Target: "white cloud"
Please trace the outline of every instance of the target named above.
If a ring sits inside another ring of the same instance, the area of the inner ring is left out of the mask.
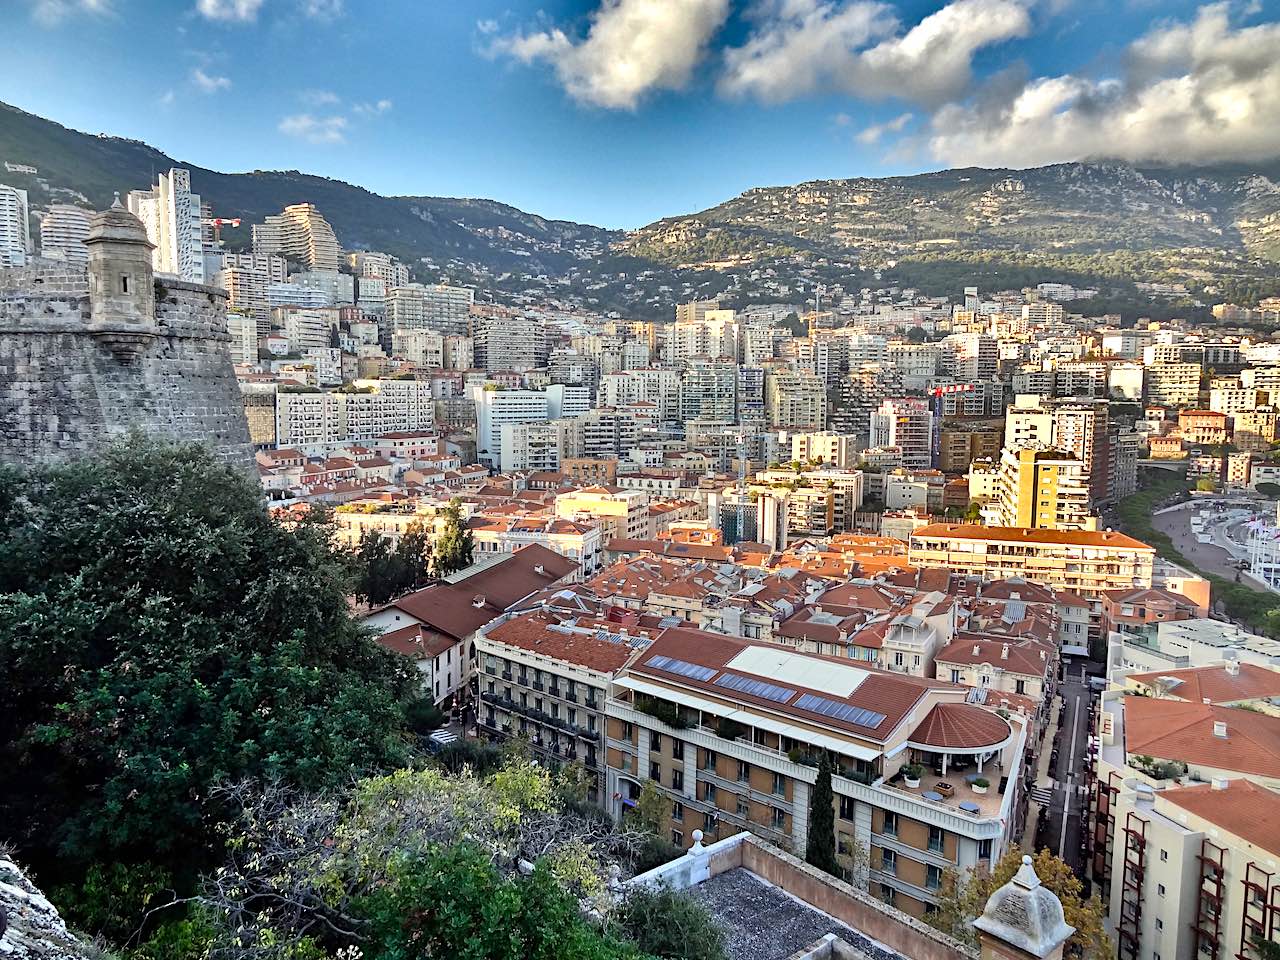
[[[199,14],[210,20],[215,20],[237,22],[247,22],[255,20],[265,0],[197,0],[196,9]]]
[[[392,110],[393,104],[390,99],[383,98],[373,102],[358,103],[352,107],[353,113],[363,116],[371,116],[384,114]]]
[[[876,143],[885,135],[891,133],[900,133],[914,117],[912,113],[906,112],[888,121],[866,127],[856,135],[856,139],[861,143],[870,145]]]
[[[176,101],[176,92],[172,89],[168,89],[157,98],[157,104],[163,108],[171,107]]]
[[[301,100],[308,105],[317,107],[324,106],[331,106],[340,103],[340,97],[335,93],[331,91],[320,89],[312,89],[303,91],[299,96]]]
[[[280,122],[278,128],[281,133],[304,140],[313,144],[340,144],[345,142],[345,133],[348,122],[346,118],[341,116],[330,116],[318,117],[308,113],[286,116]]]
[[[499,28],[499,24],[497,20],[493,19],[483,19],[476,22],[476,29],[479,33],[487,35],[496,33]]]
[[[326,20],[338,18],[344,12],[345,0],[302,0],[301,7],[303,14],[312,18]]]
[[[55,26],[77,13],[85,13],[93,15],[104,15],[112,12],[111,3],[107,0],[35,0],[32,4],[32,17],[39,23],[45,26]]]
[[[191,80],[199,90],[209,94],[228,89],[233,85],[229,77],[218,75],[211,75],[201,68],[196,66],[191,72]]]
[[[572,39],[560,27],[496,40],[490,50],[494,53],[509,55],[525,63],[547,61],[554,67],[558,80],[569,95],[582,102],[608,108],[634,109],[645,95],[654,90],[677,90],[686,86],[706,51],[707,44],[725,21],[729,10],[729,0],[604,0],[593,14],[585,39]]]
[[[935,158],[950,164],[1008,165],[1022,167],[1094,157],[1140,160],[1159,159],[1192,162],[1263,159],[1280,155],[1280,57],[1280,22],[1233,28],[1228,3],[1201,6],[1193,22],[1164,22],[1131,45],[1120,76],[1097,80],[1071,74],[1036,78],[999,77],[973,99],[945,106],[933,116],[928,146]]]
[[[721,92],[731,95],[750,95],[766,102],[780,102],[811,94],[837,92],[868,99],[896,98],[929,104],[943,103],[970,87],[973,56],[982,48],[1029,33],[1031,22],[1025,4],[1016,0],[955,0],[904,32],[892,6],[872,0],[772,0],[744,45],[725,50],[725,69],[720,81]]]

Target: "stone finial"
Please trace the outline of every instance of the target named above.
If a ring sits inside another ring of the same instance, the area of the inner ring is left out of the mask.
[[[974,921],[974,927],[979,931],[983,957],[1030,955],[1041,960],[1060,957],[1065,943],[1076,930],[1066,922],[1061,902],[1055,894],[1041,883],[1033,867],[1031,857],[1024,855],[1019,869],[1010,881],[995,891],[989,899],[981,916]]]

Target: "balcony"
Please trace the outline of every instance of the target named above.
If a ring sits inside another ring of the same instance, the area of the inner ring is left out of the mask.
[[[531,685],[532,689],[539,692],[545,692],[545,684],[541,681],[533,681]]]
[[[558,698],[562,698],[562,688],[552,684],[547,691],[552,697]]]

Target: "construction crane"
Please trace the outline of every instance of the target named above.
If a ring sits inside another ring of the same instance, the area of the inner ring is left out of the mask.
[[[226,226],[237,228],[241,226],[241,218],[211,218],[202,218],[202,225],[212,226],[214,242],[215,246],[221,246],[221,227]]]

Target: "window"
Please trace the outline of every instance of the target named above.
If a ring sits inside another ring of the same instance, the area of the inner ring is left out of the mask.
[[[678,769],[672,769],[672,787],[676,790],[683,790],[683,771]]]
[[[1160,852],[1160,860],[1163,862],[1167,862],[1168,858],[1168,854],[1167,850],[1161,849]]]
[[[856,842],[851,835],[841,832],[837,838],[837,853],[844,856],[853,856],[856,848]]]
[[[927,865],[926,870],[926,888],[930,890],[940,890],[942,885],[942,869],[934,865]]]
[[[703,784],[704,800],[713,804],[716,801],[717,791],[715,784],[704,782]]]
[[[881,871],[896,876],[896,852],[888,849],[881,849]]]
[[[1020,695],[1026,695],[1026,681],[1021,679],[1015,680],[1015,692]]]
[[[890,906],[896,905],[896,897],[897,891],[891,886],[882,883],[880,886],[880,899]]]
[[[127,275],[122,275],[120,279],[121,291],[122,294],[129,294],[129,279]]]
[[[774,773],[772,791],[775,796],[785,796],[785,778],[780,773]]]
[[[1163,922],[1161,918],[1155,918],[1155,930],[1163,930]]]
[[[1164,884],[1158,884],[1157,887],[1158,887],[1157,891],[1159,896],[1164,897],[1166,894],[1166,888]]]
[[[676,801],[678,802],[673,802],[671,816],[673,821],[679,822],[683,821],[684,811],[683,803]]]
[[[929,828],[928,851],[940,853],[944,850],[944,831],[939,827],[931,825]]]
[[[900,666],[904,666],[904,654],[900,651],[896,651],[894,654],[894,661],[895,665]]]
[[[750,771],[750,765],[744,761],[739,760],[738,765],[737,780],[742,783],[746,783],[749,781]]]
[[[951,682],[957,684],[961,683],[961,670],[952,668],[950,672],[951,676],[950,678]]]
[[[703,769],[713,771],[716,769],[717,755],[713,750],[705,750],[703,753]]]
[[[661,767],[657,761],[651,761],[650,765],[649,778],[657,782],[661,782]]]
[[[738,798],[736,805],[736,811],[738,816],[745,818],[749,817],[750,812],[748,802],[741,798]]]
[[[890,836],[897,836],[898,832],[898,821],[897,814],[886,810],[883,814],[881,833]]]
[[[676,847],[683,848],[684,844],[684,836],[682,831],[673,829],[671,834],[672,842]]]
[[[977,856],[979,860],[990,860],[992,855],[992,849],[993,841],[989,838],[978,841]]]
[[[778,808],[771,808],[772,817],[771,821],[774,829],[781,830],[785,828],[785,812]]]
[[[673,738],[672,743],[672,749],[671,753],[673,758],[678,760],[682,760],[684,756],[684,742]]]
[[[839,803],[839,815],[842,820],[853,821],[854,817],[855,804],[852,798],[841,795],[838,797]]]
[[[718,817],[716,813],[712,812],[708,812],[704,814],[704,833],[710,833],[716,830],[718,823]]]
[[[650,752],[660,752],[662,744],[662,734],[655,732],[651,732],[650,737]]]
[[[632,724],[628,721],[622,721],[622,739],[629,741],[633,741],[633,729]]]

